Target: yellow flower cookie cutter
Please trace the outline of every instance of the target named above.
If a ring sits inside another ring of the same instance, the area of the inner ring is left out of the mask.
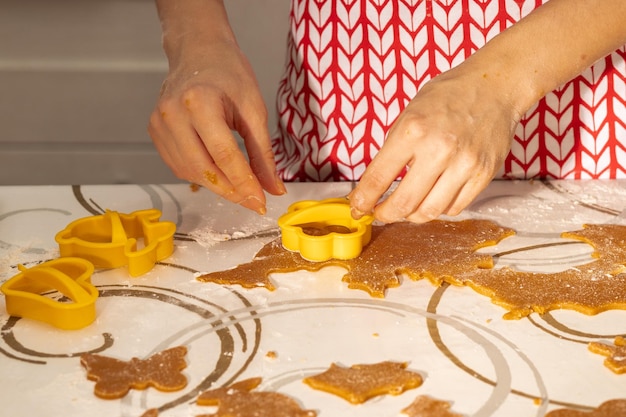
[[[107,210],[104,214],[84,218],[73,221],[63,230],[56,234],[55,239],[59,246],[61,257],[71,256],[87,259],[97,267],[104,268],[115,268],[127,265],[130,276],[139,276],[151,270],[157,262],[170,256],[174,249],[173,238],[176,228],[174,223],[167,221],[159,221],[162,212],[156,209],[137,210],[130,214],[125,214]]]
[[[374,216],[366,215],[357,220],[352,217],[349,202],[344,198],[333,198],[319,201],[315,200],[305,200],[297,202],[288,207],[288,211],[278,219],[278,224],[281,231],[281,239],[283,247],[290,251],[299,252],[304,259],[312,261],[324,261],[332,258],[339,259],[351,259],[359,256],[363,247],[371,240],[371,226]]]
[[[96,316],[95,302],[99,295],[98,290],[90,283],[94,268],[93,264],[85,259],[68,257],[51,260],[30,268],[19,265],[18,268],[21,272],[4,283],[0,289],[5,294],[6,310],[9,315],[42,321],[61,329],[72,330],[82,328],[92,323]],[[45,294],[61,293],[65,297],[57,300]]]

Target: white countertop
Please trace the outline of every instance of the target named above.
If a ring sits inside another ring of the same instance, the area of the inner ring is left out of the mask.
[[[3,294],[0,299],[0,414],[13,417],[45,415],[139,417],[148,408],[159,408],[161,416],[193,416],[215,412],[215,407],[199,407],[193,402],[200,392],[250,377],[263,377],[259,390],[277,391],[295,398],[304,408],[317,411],[319,416],[396,416],[420,394],[451,402],[453,411],[465,416],[487,417],[543,416],[547,411],[565,406],[588,410],[609,399],[626,398],[626,375],[617,375],[603,365],[604,357],[587,351],[589,341],[611,342],[616,335],[626,335],[626,311],[608,311],[592,317],[564,309],[513,321],[501,319],[506,311],[469,288],[448,287],[436,288],[426,281],[404,280],[400,287],[388,290],[385,299],[376,299],[361,291],[349,289],[341,280],[344,270],[332,266],[317,273],[299,272],[272,275],[276,291],[223,286],[196,281],[197,274],[227,269],[251,260],[260,247],[279,236],[276,220],[293,201],[347,195],[352,185],[348,183],[328,184],[289,184],[287,197],[270,197],[267,216],[261,217],[215,197],[205,189],[193,193],[188,185],[30,186],[0,187],[0,284],[18,273],[17,264],[28,266],[60,256],[53,236],[70,222],[108,209],[126,213],[154,207],[177,226],[174,254],[143,276],[131,278],[125,269],[97,270],[92,279],[100,292],[95,323],[81,330],[65,331],[32,320],[11,318],[6,314]],[[482,218],[516,230],[517,234],[486,250],[499,256],[498,263],[532,271],[553,272],[591,261],[589,245],[549,245],[561,241],[560,232],[579,230],[584,223],[625,223],[626,181],[536,182],[495,182],[458,218]],[[120,359],[142,358],[175,345],[187,345],[187,388],[170,394],[152,389],[131,392],[121,400],[102,400],[93,395],[94,382],[88,381],[78,357],[89,350]],[[388,360],[408,362],[408,368],[425,376],[423,385],[397,396],[378,397],[358,406],[338,397],[309,388],[301,379],[325,370],[332,362],[347,366]]]

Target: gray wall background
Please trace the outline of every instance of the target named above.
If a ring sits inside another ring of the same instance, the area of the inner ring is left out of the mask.
[[[146,131],[148,120],[167,70],[167,62],[161,48],[161,30],[153,0],[0,0],[0,185],[49,184],[164,183],[178,182],[156,152]],[[256,72],[269,113],[269,124],[271,131],[276,124],[275,93],[283,67],[289,2],[285,0],[226,0],[231,22],[242,48],[247,54]]]

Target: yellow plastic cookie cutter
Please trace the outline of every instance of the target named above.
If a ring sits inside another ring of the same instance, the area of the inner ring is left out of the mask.
[[[5,294],[6,310],[9,315],[31,319],[47,323],[61,329],[70,330],[80,329],[92,323],[96,316],[95,302],[99,295],[98,290],[90,283],[94,268],[93,264],[85,259],[68,257],[51,260],[30,268],[18,264],[19,273],[4,283],[0,289]],[[45,294],[61,293],[67,298],[56,300]]]
[[[99,268],[115,268],[127,265],[130,276],[139,276],[151,270],[157,262],[170,256],[174,249],[173,238],[176,228],[174,223],[167,221],[159,221],[162,213],[156,209],[137,210],[129,215],[108,210],[103,214],[84,218],[73,221],[63,230],[56,234],[55,239],[59,246],[61,257],[71,256],[87,259]]]
[[[349,202],[344,198],[333,198],[319,201],[315,200],[305,200],[297,202],[289,206],[287,212],[278,219],[278,224],[281,231],[281,240],[283,247],[290,251],[299,252],[304,259],[312,261],[324,261],[332,258],[339,259],[351,259],[359,256],[363,248],[371,240],[371,226],[374,216],[366,215],[357,220],[352,217]],[[321,233],[310,233],[309,230],[317,230]]]

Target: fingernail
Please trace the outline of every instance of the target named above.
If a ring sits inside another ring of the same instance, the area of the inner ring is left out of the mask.
[[[363,217],[364,213],[358,209],[354,207],[351,207],[350,212],[351,210],[351,215],[353,219],[357,220]]]
[[[287,194],[287,189],[283,182],[281,181],[277,184],[279,188],[279,190],[281,195]]]
[[[353,191],[349,193],[346,197],[350,204],[350,206],[351,216],[356,220],[357,220],[364,216],[366,213],[358,208],[356,206],[360,204],[362,199],[359,195],[354,192],[354,189]]]
[[[281,195],[286,194],[287,192],[286,186],[278,174],[277,172],[275,175],[275,182],[278,188]]]
[[[238,203],[242,206],[252,210],[256,212],[261,215],[266,215],[267,210],[264,203],[258,197],[250,195]]]

